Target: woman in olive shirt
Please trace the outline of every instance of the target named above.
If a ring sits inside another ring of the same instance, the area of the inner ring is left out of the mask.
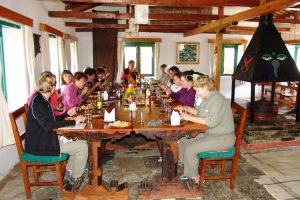
[[[233,116],[230,105],[224,96],[216,90],[213,80],[206,76],[200,76],[193,82],[193,86],[196,91],[196,95],[202,98],[203,100],[201,104],[195,108],[186,106],[184,106],[180,109],[182,119],[196,123],[208,125],[208,129],[205,133],[201,133],[194,138],[183,138],[179,140],[179,162],[184,164],[184,175],[193,179],[197,182],[199,182],[198,173],[198,161],[197,154],[201,152],[210,151],[220,151],[227,150],[234,145],[235,140]]]

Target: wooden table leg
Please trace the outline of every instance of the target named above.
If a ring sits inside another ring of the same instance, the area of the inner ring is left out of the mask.
[[[163,140],[163,156],[162,173],[162,178],[170,182],[177,176],[177,170],[178,152],[178,142],[176,141],[168,141],[164,139]]]
[[[99,167],[98,162],[98,156],[101,156],[99,155],[98,154],[98,148],[100,148],[101,144],[100,142],[91,142],[91,154],[90,156],[92,160],[92,173],[93,171],[92,180],[92,187],[94,187],[94,188],[99,186],[98,179],[98,177],[102,175],[102,171]]]

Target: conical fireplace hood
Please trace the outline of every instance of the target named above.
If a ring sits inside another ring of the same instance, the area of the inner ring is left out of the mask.
[[[296,65],[290,54],[279,33],[273,23],[273,18],[272,14],[260,16],[260,23],[237,67],[234,72],[233,79],[241,80],[251,82],[273,82],[296,81],[300,81],[300,74]]]

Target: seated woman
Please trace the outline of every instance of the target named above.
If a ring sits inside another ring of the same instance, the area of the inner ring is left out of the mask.
[[[63,92],[62,93],[62,102],[64,105],[64,111],[68,111],[71,108],[80,104],[84,101],[86,97],[85,96],[88,91],[89,90],[85,87],[84,86],[87,80],[87,76],[84,73],[80,72],[76,72],[74,75],[74,81],[66,86]],[[82,90],[80,94],[79,90]]]
[[[84,73],[87,77],[87,81],[85,85],[88,89],[87,93],[84,95],[88,96],[93,93],[96,89],[100,87],[102,83],[94,80],[96,80],[96,70],[92,68],[87,68],[84,72]]]
[[[208,130],[204,133],[200,133],[194,138],[183,138],[179,140],[179,163],[184,163],[184,176],[191,177],[197,182],[199,182],[198,171],[198,161],[197,154],[201,152],[210,151],[218,151],[227,150],[234,145],[235,141],[234,125],[232,112],[231,109],[230,104],[223,95],[216,91],[215,85],[212,79],[207,76],[200,76],[194,81],[193,86],[197,93],[203,100],[201,104],[196,108],[185,106],[181,107],[181,115],[182,119],[196,123],[208,125]]]
[[[104,69],[101,67],[100,67],[96,69],[96,78],[98,82],[102,83],[102,85],[105,83],[110,75],[110,73],[106,73],[105,69]]]
[[[60,135],[60,137],[52,130],[54,129],[79,123],[85,119],[81,116],[77,116],[75,120],[65,121],[63,119],[68,116],[76,115],[76,109],[73,108],[59,116],[55,116],[52,108],[48,100],[55,90],[56,84],[55,78],[51,73],[40,77],[38,90],[32,98],[30,102],[27,114],[27,120],[25,140],[25,152],[41,156],[59,156],[62,152],[70,155],[68,163],[66,167],[68,171],[68,175],[72,176],[65,189],[72,190],[77,178],[81,177],[84,172],[88,155],[88,149],[87,142],[83,140],[70,141]]]
[[[166,86],[171,87],[172,83],[173,85],[173,80],[174,74],[178,73],[179,72],[180,72],[179,68],[176,66],[172,66],[172,67],[168,69],[166,67],[167,71],[166,72],[169,77],[168,82],[167,81]],[[175,92],[174,90],[173,92]]]
[[[170,78],[166,71],[167,66],[166,64],[162,64],[160,67],[161,73],[161,77],[160,75],[159,81],[161,85],[166,85],[169,81]]]
[[[136,68],[135,67],[135,62],[132,60],[131,59],[128,63],[128,68],[125,68],[121,75],[121,81],[126,85],[131,84],[135,84],[137,79],[140,74]]]
[[[173,77],[173,84],[169,87],[168,87],[164,85],[161,86],[167,94],[174,100],[179,102],[180,101],[179,98],[187,91],[184,89],[182,89],[181,78],[181,73],[179,72],[177,73],[175,73]]]
[[[67,70],[63,70],[61,77],[61,93],[62,93],[66,86],[67,85],[73,82],[73,73],[72,75],[71,71]]]
[[[183,88],[183,90],[178,100],[182,105],[191,106],[189,107],[194,107],[195,99],[196,92],[193,87],[193,71],[186,71],[182,73],[181,74],[181,84]]]

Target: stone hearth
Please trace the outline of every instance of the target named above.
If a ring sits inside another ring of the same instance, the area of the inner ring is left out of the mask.
[[[252,123],[247,123],[243,138],[244,141],[242,145],[243,149],[248,152],[259,151],[267,149],[282,147],[291,146],[300,146],[300,123],[295,122],[295,118],[293,116],[280,114],[271,121],[264,121]]]

